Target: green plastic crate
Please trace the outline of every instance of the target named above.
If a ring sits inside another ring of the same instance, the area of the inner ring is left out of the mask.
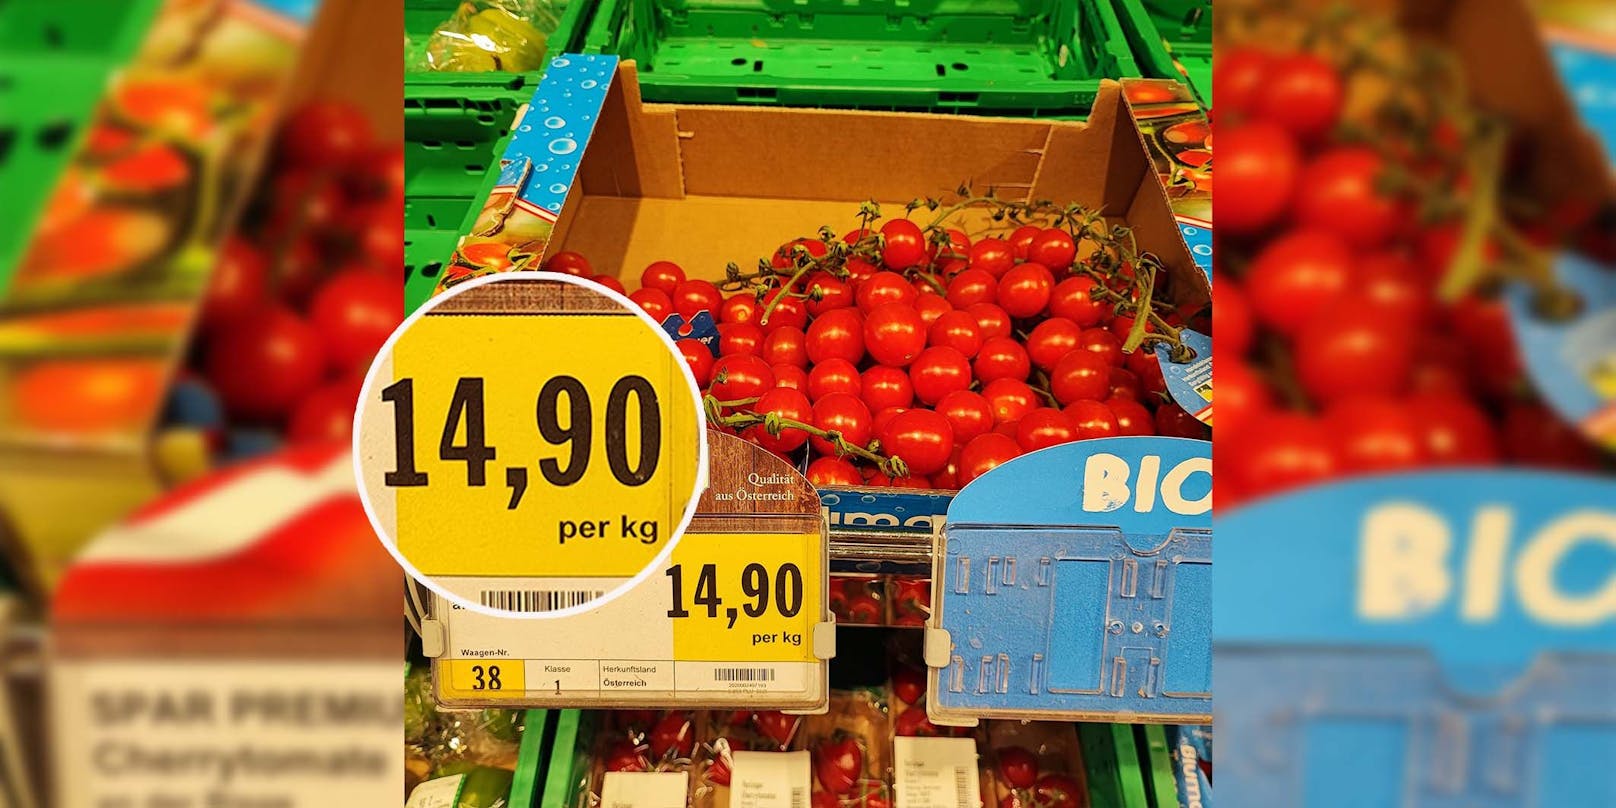
[[[643,97],[658,102],[813,106],[1000,114],[1079,114],[1091,106],[1101,79],[1141,75],[1109,0],[870,0],[854,3],[838,0],[602,0],[581,46],[585,52],[614,54],[637,61]]]
[[[541,792],[547,755],[545,755],[553,729],[552,724],[553,713],[545,710],[526,710],[523,719],[524,728],[519,747],[517,765],[513,778],[510,799],[511,806],[533,804]]]
[[[0,52],[7,60],[51,56],[69,56],[109,65],[123,63],[134,53],[160,0],[0,0]]]
[[[545,766],[543,786],[538,801],[524,803],[513,798],[511,808],[574,808],[582,804],[581,798],[587,785],[591,765],[590,754],[598,714],[591,714],[578,710],[563,710],[556,713],[547,747],[548,755]]]
[[[1212,106],[1212,0],[1113,0],[1140,66],[1148,77],[1186,80],[1205,106]]]
[[[449,258],[458,239],[458,229],[440,230],[412,229],[407,226],[404,233],[405,245],[405,296],[406,312],[412,312],[429,299],[444,265]]]
[[[1086,769],[1087,784],[1092,808],[1152,808],[1133,727],[1125,724],[1084,723],[1078,725],[1079,740]]]
[[[427,40],[435,29],[453,16],[461,0],[405,0],[404,5],[406,88],[417,86],[468,87],[502,90],[524,97],[531,96],[543,71],[525,73],[487,72],[438,72],[419,69]],[[549,36],[546,55],[553,56],[576,51],[584,35],[593,0],[567,0],[555,31]]]
[[[1137,750],[1140,757],[1140,766],[1149,805],[1153,808],[1178,808],[1177,786],[1172,763],[1170,748],[1164,727],[1160,725],[1139,725],[1134,727]]]

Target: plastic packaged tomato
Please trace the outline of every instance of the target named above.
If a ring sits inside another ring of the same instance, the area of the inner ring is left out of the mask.
[[[1086,777],[1075,724],[1063,722],[988,721],[978,731],[983,769],[981,776],[984,808],[1085,808],[1088,804]]]
[[[931,581],[929,577],[917,576],[894,576],[887,581],[891,616],[891,624],[897,626],[922,627],[931,616]]]
[[[734,710],[713,712],[706,716],[706,731],[697,747],[696,772],[692,803],[695,808],[728,808],[735,752],[784,752],[792,749],[799,735],[804,718],[775,711]]]
[[[830,605],[838,623],[846,625],[883,625],[887,623],[886,614],[887,599],[882,579],[876,576],[839,576],[832,578],[830,589]]]
[[[827,714],[804,717],[800,747],[812,754],[814,808],[888,808],[891,804],[891,724],[881,690],[832,691]]]

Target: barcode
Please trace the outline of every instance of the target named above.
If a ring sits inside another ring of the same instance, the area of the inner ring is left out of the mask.
[[[790,795],[790,808],[805,808],[805,789],[801,788],[792,788]]]
[[[954,774],[956,794],[956,805],[960,808],[971,808],[978,804],[977,796],[970,793],[968,781],[968,773],[965,767],[955,767]]]
[[[775,680],[775,670],[771,668],[718,668],[713,671],[715,681],[724,682],[771,682]]]
[[[483,590],[480,595],[481,605],[505,611],[524,612],[544,612],[568,608],[587,603],[604,595],[602,590]]]

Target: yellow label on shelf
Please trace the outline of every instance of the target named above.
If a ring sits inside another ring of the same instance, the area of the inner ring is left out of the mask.
[[[825,575],[822,567],[825,555],[823,536],[813,534],[690,533],[676,547],[664,580],[659,583],[670,591],[674,659],[681,661],[706,661],[815,662],[812,644],[812,627],[823,619]]]
[[[423,575],[539,578],[582,577],[627,578],[639,573],[670,541],[696,486],[701,420],[680,360],[645,321],[629,313],[563,313],[426,315],[401,334],[391,354],[391,375],[375,381],[366,405],[378,423],[365,431],[371,461],[387,467],[380,495],[394,498],[397,548]]]
[[[500,699],[520,699],[526,694],[525,662],[521,660],[499,659],[447,661],[439,670],[444,679],[440,684],[440,690],[444,695],[459,698]]]

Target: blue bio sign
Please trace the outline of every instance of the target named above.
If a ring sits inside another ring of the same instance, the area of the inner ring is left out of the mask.
[[[971,724],[977,716],[1173,723],[1203,723],[1211,714],[1211,455],[1209,442],[1173,438],[1118,438],[1067,443],[1014,459],[966,486],[952,501],[934,553],[934,615],[926,644],[931,676],[929,713],[938,722]]]
[[[1238,510],[1220,519],[1216,662],[1219,741],[1229,753],[1219,762],[1218,794],[1231,805],[1333,808],[1392,805],[1404,808],[1492,808],[1616,805],[1616,543],[1616,481],[1568,474],[1476,470],[1373,478],[1312,489]]]

